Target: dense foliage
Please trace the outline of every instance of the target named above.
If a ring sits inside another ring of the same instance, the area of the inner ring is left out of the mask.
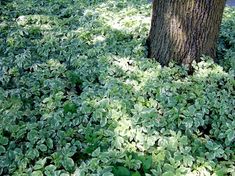
[[[103,176],[120,176],[161,175],[165,176],[196,175],[212,175],[216,176],[231,175],[235,173],[235,122],[234,118],[235,92],[234,70],[231,66],[235,56],[235,9],[226,8],[221,33],[221,37],[218,51],[219,61],[225,68],[213,63],[210,59],[205,57],[203,61],[194,65],[195,71],[193,75],[188,75],[186,69],[172,64],[168,67],[163,68],[158,64],[146,58],[145,40],[149,29],[151,6],[144,0],[54,0],[3,0],[0,7],[0,175],[28,175],[37,176],[68,175],[72,174],[80,176],[98,175]]]
[[[218,59],[220,64],[222,64],[225,70],[229,70],[230,68],[234,70],[235,70],[235,17],[235,12],[234,8],[226,8],[224,14],[223,22],[222,25],[222,29],[220,33],[220,38],[218,48]]]

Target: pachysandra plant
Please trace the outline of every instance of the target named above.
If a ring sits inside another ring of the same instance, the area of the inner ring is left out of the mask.
[[[173,62],[167,67],[162,68],[160,64],[148,59],[145,43],[149,29],[151,7],[145,0],[120,0],[74,1],[62,0],[56,1],[19,0],[15,1],[1,1],[0,10],[0,175],[31,175],[35,176],[68,175],[134,176],[147,175],[234,175],[235,126],[234,115],[234,71],[232,67],[234,48],[234,30],[230,30],[235,24],[235,9],[226,7],[220,35],[218,51],[219,57],[226,56],[225,62],[219,60],[223,66],[216,64],[209,58],[205,56],[202,62],[193,64],[195,71],[193,75],[188,75],[187,68],[178,66]]]

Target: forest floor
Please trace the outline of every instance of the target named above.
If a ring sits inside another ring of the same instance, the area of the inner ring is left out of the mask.
[[[218,45],[218,64],[204,55],[201,62],[193,64],[195,71],[192,75],[188,75],[188,69],[171,62],[168,67],[163,67],[154,60],[147,58],[146,40],[150,26],[151,5],[145,0],[32,0],[3,0],[0,6],[0,175],[39,176],[151,176],[176,176],[209,175],[218,176],[233,175],[235,171],[235,122],[234,118],[235,96],[234,92],[235,42],[235,8],[225,7]]]

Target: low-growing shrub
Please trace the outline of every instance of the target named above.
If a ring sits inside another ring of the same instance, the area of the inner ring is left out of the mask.
[[[223,65],[226,69],[214,63],[211,59],[204,57],[202,62],[193,65],[195,70],[194,75],[188,75],[187,70],[172,63],[167,67],[162,68],[159,64],[146,58],[145,40],[149,29],[151,7],[145,0],[122,0],[118,1],[110,0],[77,1],[61,0],[56,1],[22,0],[16,1],[4,1],[0,6],[0,155],[0,175],[30,175],[35,176],[48,175],[80,175],[123,176],[160,175],[166,176],[185,175],[231,175],[235,173],[234,160],[235,143],[234,98],[234,71],[231,64],[233,60],[234,44],[234,32],[231,28],[235,23],[234,9],[226,9],[222,29],[218,54],[225,57]]]

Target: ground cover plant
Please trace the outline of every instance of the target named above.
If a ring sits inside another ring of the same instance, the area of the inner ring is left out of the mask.
[[[168,67],[161,68],[159,64],[146,58],[146,50],[145,43],[149,28],[151,7],[145,0],[73,0],[44,0],[5,0],[0,2],[0,175],[26,175],[39,176],[44,175],[113,176],[122,176],[161,175],[165,176],[196,175],[212,175],[216,176],[235,175],[235,126],[234,113],[235,99],[234,91],[235,15],[235,9],[226,7],[224,16],[218,49],[218,65],[205,56],[202,62],[193,65],[195,70],[193,75],[188,75],[187,69],[178,66],[173,63]]]

